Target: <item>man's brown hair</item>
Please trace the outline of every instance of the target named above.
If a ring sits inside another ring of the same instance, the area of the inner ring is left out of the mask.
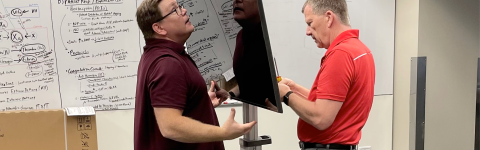
[[[313,13],[317,15],[321,15],[328,11],[329,10],[336,14],[340,19],[343,24],[348,25],[349,25],[348,11],[347,4],[345,0],[307,0],[304,5],[302,9],[302,13],[304,13],[305,7],[308,5],[312,7],[312,9]]]
[[[155,33],[155,32],[152,27],[153,24],[157,22],[157,20],[161,18],[162,16],[159,6],[159,3],[163,0],[144,0],[137,9],[136,16],[138,25],[143,34],[145,39],[153,38]]]

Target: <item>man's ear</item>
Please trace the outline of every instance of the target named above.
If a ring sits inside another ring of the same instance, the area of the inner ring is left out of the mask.
[[[327,23],[327,27],[330,28],[332,25],[335,18],[334,16],[335,16],[333,12],[329,10],[329,11],[326,12],[325,15]]]
[[[159,23],[154,23],[153,25],[152,23],[152,28],[157,34],[161,35],[166,36],[167,32]]]

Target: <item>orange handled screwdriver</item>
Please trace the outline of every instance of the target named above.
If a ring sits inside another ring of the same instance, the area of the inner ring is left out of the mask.
[[[282,79],[278,72],[277,64],[276,63],[276,59],[274,58],[275,67],[277,72],[278,77],[277,75],[276,79],[277,77],[277,82],[280,82]]]

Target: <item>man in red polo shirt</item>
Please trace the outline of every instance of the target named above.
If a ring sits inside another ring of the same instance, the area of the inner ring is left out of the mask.
[[[134,150],[224,150],[223,140],[234,139],[247,133],[255,123],[240,124],[234,121],[235,112],[233,108],[229,117],[224,124],[220,127],[214,108],[227,98],[229,94],[213,82],[208,91],[204,80],[194,62],[188,54],[186,54],[184,44],[194,30],[187,14],[187,10],[178,5],[177,0],[144,0],[138,8],[136,15],[138,25],[144,35],[146,45],[138,67],[134,127]]]
[[[284,103],[292,108],[300,118],[298,122],[297,130],[301,149],[343,149],[347,150],[356,149],[361,137],[361,130],[366,122],[371,109],[374,93],[375,71],[374,60],[370,51],[359,39],[359,30],[351,29],[349,23],[347,7],[345,0],[307,0],[302,10],[304,14],[307,27],[306,34],[312,37],[319,48],[327,48],[327,51],[321,61],[321,67],[310,90],[297,84],[291,80],[284,78],[279,84],[280,95]]]

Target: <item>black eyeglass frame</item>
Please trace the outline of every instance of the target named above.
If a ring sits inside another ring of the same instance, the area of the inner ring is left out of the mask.
[[[176,12],[178,16],[181,16],[182,13],[183,15],[183,10],[182,9],[184,8],[183,5],[180,5],[174,9],[169,13],[156,21],[156,22],[160,22],[161,21],[170,15],[175,12],[175,14]],[[180,13],[181,14],[178,13],[177,9],[179,9]]]

